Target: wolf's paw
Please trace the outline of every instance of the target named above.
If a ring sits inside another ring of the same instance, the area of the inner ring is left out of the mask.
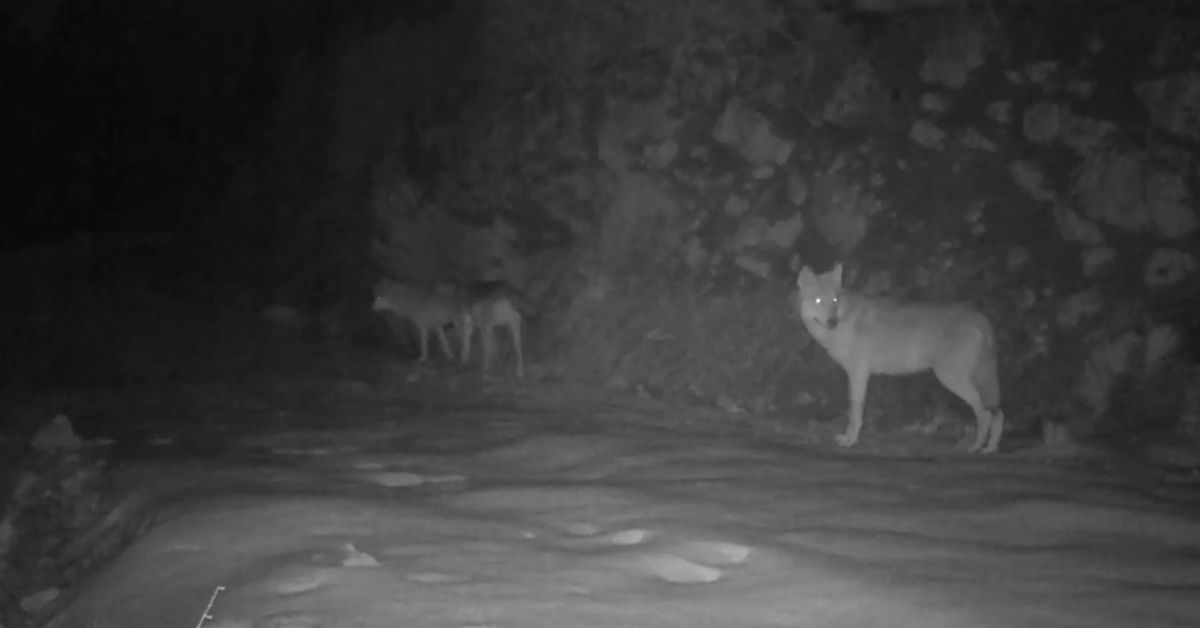
[[[998,446],[984,446],[982,443],[971,447],[968,451],[973,454],[988,455],[996,454],[998,450]]]
[[[855,445],[858,439],[858,434],[844,433],[837,436],[835,439],[838,445],[842,447],[851,447]]]
[[[985,455],[997,453],[998,447],[998,443],[992,443],[986,438],[977,436],[971,441],[972,443],[967,450],[969,454],[978,454]]]

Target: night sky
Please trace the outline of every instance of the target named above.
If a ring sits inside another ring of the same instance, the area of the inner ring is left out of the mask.
[[[280,74],[295,53],[328,49],[348,24],[370,25],[398,18],[417,23],[444,10],[448,2],[245,0],[63,0],[35,30],[23,28],[41,0],[24,0],[2,13],[4,98],[12,103],[3,119],[9,152],[18,158],[17,188],[10,192],[0,237],[0,247],[9,248],[83,231],[131,230],[185,233],[198,214],[182,208],[218,202],[225,193],[228,175],[244,146],[257,140],[269,122]]]

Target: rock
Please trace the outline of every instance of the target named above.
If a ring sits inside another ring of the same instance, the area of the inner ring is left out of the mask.
[[[1165,248],[1156,250],[1146,263],[1144,271],[1144,280],[1147,287],[1159,288],[1173,285],[1197,271],[1200,265],[1195,256],[1183,251]]]
[[[1048,144],[1058,139],[1061,132],[1062,122],[1060,112],[1060,108],[1057,104],[1049,102],[1039,102],[1025,110],[1023,121],[1023,130],[1025,137],[1035,144]]]
[[[1056,205],[1053,210],[1055,222],[1059,235],[1067,241],[1093,245],[1098,245],[1104,243],[1104,237],[1099,227],[1068,207],[1061,205]]]
[[[948,98],[942,94],[930,92],[922,95],[919,101],[919,108],[924,112],[937,114],[944,113],[949,110],[950,104]]]
[[[1061,328],[1068,329],[1074,328],[1083,320],[1099,312],[1103,305],[1100,290],[1094,287],[1075,294],[1063,300],[1058,307],[1056,316],[1058,324]]]
[[[1113,122],[1080,116],[1066,111],[1062,124],[1061,142],[1080,156],[1088,156],[1106,149],[1110,136],[1117,131],[1117,127]]]
[[[21,609],[25,612],[31,614],[35,613],[47,604],[57,598],[60,592],[57,588],[50,588],[26,596],[21,599],[20,604]]]
[[[1041,61],[1032,63],[1026,67],[1025,74],[1031,83],[1041,85],[1046,83],[1058,68],[1059,64],[1057,61],[1051,61]]]
[[[1146,192],[1150,220],[1161,235],[1174,239],[1180,239],[1191,235],[1197,229],[1198,223],[1196,215],[1191,207],[1192,203],[1184,177],[1179,173],[1159,170],[1149,173],[1146,178],[1147,183]]]
[[[1081,253],[1081,260],[1085,275],[1090,277],[1094,275],[1102,268],[1111,262],[1115,259],[1115,250],[1105,245],[1100,245],[1089,248]]]
[[[1073,193],[1086,216],[1094,221],[1105,223],[1129,232],[1144,231],[1149,225],[1149,216],[1145,204],[1144,155],[1138,152],[1113,152],[1095,153],[1085,159],[1075,171]]]
[[[1009,164],[1009,174],[1015,184],[1027,193],[1036,201],[1048,201],[1055,199],[1055,193],[1048,185],[1040,168],[1032,162],[1024,160],[1019,160]]]
[[[993,120],[1001,124],[1007,124],[1012,118],[1012,103],[1009,101],[997,101],[989,104],[986,108],[986,115]]]
[[[946,133],[930,121],[922,119],[917,119],[912,125],[909,135],[912,140],[923,147],[933,149],[939,149],[943,147],[945,141]]]
[[[268,306],[262,310],[261,314],[263,318],[276,325],[290,330],[297,331],[302,330],[308,323],[307,318],[302,314],[293,308],[286,306],[277,304]]]
[[[757,111],[745,107],[741,100],[735,98],[728,102],[725,109],[712,131],[712,138],[718,143],[738,151],[747,162],[755,166],[767,164],[781,165],[786,163],[794,147],[794,143],[783,138],[775,133],[766,117]]]
[[[628,390],[630,386],[628,381],[624,376],[618,375],[614,375],[609,377],[605,384],[606,388],[611,390],[622,391]]]
[[[1028,249],[1022,246],[1014,246],[1007,251],[1006,258],[1006,266],[1009,271],[1017,271],[1022,269],[1030,262],[1031,255]]]
[[[1172,326],[1168,324],[1158,324],[1147,333],[1145,355],[1143,360],[1144,370],[1148,373],[1153,371],[1163,364],[1166,358],[1172,355],[1181,344],[1182,338],[1179,332]]]
[[[877,95],[883,91],[872,67],[867,62],[858,62],[850,65],[824,108],[823,119],[836,126],[845,127],[856,126],[869,117],[874,107]]]
[[[1141,83],[1135,87],[1135,91],[1150,113],[1152,125],[1184,140],[1200,141],[1200,116],[1196,104],[1200,99],[1200,72],[1190,72]]]
[[[75,433],[68,417],[64,414],[59,414],[49,423],[43,426],[33,438],[32,445],[35,450],[44,453],[78,450],[82,447],[83,442]]]
[[[971,72],[985,64],[987,36],[981,29],[971,28],[963,31],[955,37],[949,37],[938,42],[933,53],[923,64],[920,70],[920,77],[924,82],[938,84],[952,88],[964,87]]]

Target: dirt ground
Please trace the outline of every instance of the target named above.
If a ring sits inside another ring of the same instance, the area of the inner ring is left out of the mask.
[[[92,410],[72,418],[82,436],[112,443],[120,505],[106,525],[125,530],[125,548],[57,600],[49,626],[82,628],[190,626],[251,627],[540,626],[1067,627],[1192,626],[1200,624],[1200,488],[1110,464],[1010,453],[990,458],[966,456],[949,443],[868,433],[861,448],[839,450],[813,440],[801,423],[733,415],[565,382],[495,377],[442,365],[418,366],[396,356],[311,347],[280,354],[273,368],[210,380],[74,391],[75,406]]]

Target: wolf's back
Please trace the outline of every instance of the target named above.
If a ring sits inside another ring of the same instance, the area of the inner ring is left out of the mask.
[[[526,292],[507,282],[500,280],[479,280],[466,283],[461,286],[463,300],[468,306],[501,299],[507,299],[522,315],[530,316],[536,313],[537,309],[533,300]]]

